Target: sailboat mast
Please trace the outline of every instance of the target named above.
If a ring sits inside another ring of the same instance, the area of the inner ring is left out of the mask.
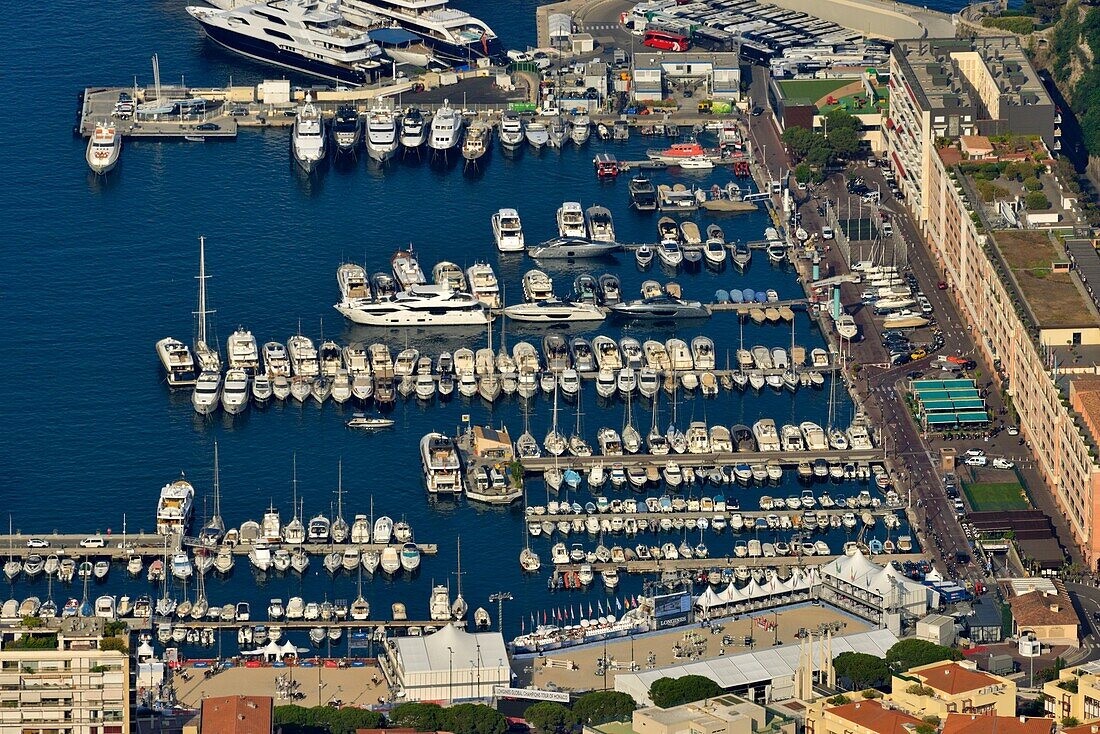
[[[212,522],[221,530],[222,524],[220,504],[220,489],[218,443],[214,441],[214,472],[213,479],[214,501],[214,515]]]
[[[207,340],[207,326],[206,319],[207,313],[206,290],[206,281],[207,277],[205,269],[205,237],[200,235],[200,265],[198,278],[199,282],[198,307],[198,331],[197,338],[199,342],[205,344]]]

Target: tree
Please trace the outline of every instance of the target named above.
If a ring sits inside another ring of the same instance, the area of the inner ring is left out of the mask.
[[[634,700],[627,694],[616,691],[598,691],[581,696],[573,705],[572,709],[582,723],[593,725],[597,725],[613,721],[624,721],[629,719],[636,706]]]
[[[437,704],[429,703],[410,702],[398,705],[390,712],[389,719],[394,726],[412,728],[418,731],[437,731],[448,728],[449,718],[446,711]]]
[[[865,688],[881,686],[890,679],[890,670],[885,661],[873,655],[854,652],[846,652],[838,654],[834,660],[834,668],[839,679],[846,682],[848,690],[857,690]]]
[[[885,660],[893,671],[904,671],[915,667],[945,660],[959,660],[963,657],[960,651],[930,642],[916,639],[906,639],[894,644],[887,652]]]
[[[678,678],[664,678],[654,681],[649,691],[650,697],[656,706],[667,708],[719,695],[723,689],[712,679],[698,675],[688,675]]]
[[[540,702],[532,705],[525,712],[524,717],[532,727],[545,734],[559,734],[570,731],[578,725],[579,719],[578,715],[562,704],[554,702]]]
[[[1043,193],[1038,191],[1032,191],[1027,194],[1025,198],[1025,205],[1029,211],[1044,211],[1051,208],[1051,203]]]
[[[340,708],[321,706],[315,708],[318,712],[321,721],[326,723],[331,734],[354,734],[360,729],[372,729],[381,728],[384,723],[384,717],[379,713],[365,709],[348,706]]]
[[[445,710],[451,722],[449,726],[441,727],[457,734],[504,734],[508,727],[507,721],[503,714],[490,707],[483,704],[464,703],[453,706]]]
[[[792,157],[798,160],[804,159],[815,142],[815,135],[808,129],[798,126],[789,126],[783,132],[782,139]]]
[[[124,653],[128,653],[128,645],[124,639],[116,637],[109,637],[102,640],[100,644],[100,650],[115,650]]]
[[[834,155],[844,158],[851,158],[859,152],[862,130],[862,124],[859,119],[842,109],[838,108],[828,113],[826,117],[827,142]]]
[[[813,172],[811,168],[807,163],[804,162],[797,165],[794,172],[796,180],[801,183],[807,183],[811,181],[813,177]]]

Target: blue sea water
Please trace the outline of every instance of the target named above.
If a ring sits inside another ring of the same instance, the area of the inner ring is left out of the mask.
[[[589,592],[551,593],[546,586],[550,541],[533,541],[545,564],[543,574],[524,577],[516,559],[524,540],[523,507],[487,508],[470,502],[431,502],[421,484],[417,443],[425,431],[453,431],[468,412],[476,423],[507,424],[516,435],[523,429],[518,401],[507,399],[492,407],[478,400],[398,404],[396,430],[375,436],[345,430],[348,408],[287,405],[204,421],[192,412],[187,395],[166,390],[152,344],[168,334],[191,341],[196,293],[197,238],[205,234],[215,332],[221,343],[237,325],[247,326],[259,339],[284,341],[300,327],[314,339],[388,341],[396,350],[407,342],[430,354],[483,340],[484,334],[377,333],[349,327],[335,311],[335,268],[344,260],[366,261],[369,271],[384,270],[394,249],[413,243],[426,270],[439,259],[491,262],[515,302],[523,272],[535,264],[521,256],[499,257],[492,245],[489,215],[503,205],[519,208],[530,240],[553,235],[554,212],[564,199],[608,205],[623,241],[653,241],[656,217],[629,210],[625,179],[609,184],[596,181],[589,161],[602,144],[507,159],[498,148],[480,176],[414,162],[333,166],[320,177],[305,179],[289,164],[285,131],[246,131],[231,143],[128,142],[119,168],[103,181],[89,174],[83,160],[84,142],[71,136],[79,89],[90,84],[150,81],[149,56],[159,53],[163,79],[210,85],[252,83],[272,72],[227,54],[205,42],[179,2],[83,4],[65,0],[44,13],[16,14],[9,46],[9,121],[2,136],[7,168],[0,191],[7,222],[2,303],[3,459],[0,463],[0,507],[23,533],[100,531],[151,528],[158,489],[184,471],[202,496],[209,493],[214,440],[221,450],[222,513],[233,526],[259,517],[271,502],[291,514],[291,461],[295,453],[306,515],[330,510],[339,459],[344,464],[345,517],[370,510],[409,520],[420,542],[438,543],[439,556],[425,558],[417,578],[376,579],[365,586],[376,618],[388,618],[390,603],[404,601],[412,618],[424,618],[432,582],[454,582],[456,537],[463,537],[463,592],[472,607],[487,606],[490,592],[512,591],[504,630],[511,637],[535,611],[606,598],[598,584]],[[689,400],[678,406],[681,426],[693,418],[731,425],[770,416],[780,423],[827,419],[827,390],[794,394],[723,394],[715,400]],[[212,604],[248,600],[261,610],[269,597],[355,598],[354,576],[328,577],[316,558],[305,578],[273,576],[255,580],[243,557],[231,578],[207,585]],[[802,294],[793,274],[772,268],[759,253],[750,271],[677,275],[687,296],[709,301],[717,288],[776,288],[783,298]],[[488,20],[511,47],[534,42],[533,1],[462,4]],[[717,344],[720,363],[739,342],[736,318],[720,314],[707,323],[687,328],[627,327],[638,338],[709,334]],[[591,385],[584,398],[584,426],[590,440],[601,425],[622,426],[623,403],[598,405]],[[729,239],[759,239],[766,219],[758,214],[720,219]],[[136,594],[151,590],[118,567],[90,593]],[[619,274],[629,295],[646,279],[627,255],[591,268]],[[744,327],[745,344],[788,345],[792,335],[786,327]],[[753,510],[760,494],[797,493],[792,477],[784,488],[724,490]],[[808,348],[823,342],[804,314],[796,323],[796,341]],[[622,159],[641,158],[647,142],[639,139],[607,147]],[[530,422],[540,437],[550,420],[550,403],[540,397]],[[548,267],[559,295],[568,292],[577,271]],[[731,552],[734,537],[707,533],[712,556]],[[46,596],[45,582],[21,583],[1,593]],[[516,328],[507,337],[540,342],[544,330]],[[641,592],[641,578],[625,578],[617,598]],[[852,408],[839,389],[838,423],[845,424]],[[545,491],[534,481],[530,501],[545,502]],[[644,431],[648,409],[636,405],[635,418]],[[55,599],[81,595],[75,589],[53,589]],[[562,423],[574,421],[573,406],[563,405]],[[620,333],[610,324],[583,333]],[[832,533],[826,540],[838,549],[844,533]],[[657,182],[692,181],[662,173]]]

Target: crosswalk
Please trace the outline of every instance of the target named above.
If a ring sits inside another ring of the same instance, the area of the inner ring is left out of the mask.
[[[587,32],[597,30],[615,30],[621,27],[617,24],[613,23],[595,24],[584,23],[580,25],[581,30]]]

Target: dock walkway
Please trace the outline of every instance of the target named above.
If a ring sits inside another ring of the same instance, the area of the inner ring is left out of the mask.
[[[595,455],[590,457],[579,457],[573,456],[526,458],[519,459],[525,471],[531,473],[542,472],[555,467],[560,468],[587,469],[597,465],[621,464],[624,468],[639,467],[661,467],[671,460],[683,466],[706,466],[763,463],[774,460],[785,466],[795,466],[804,461],[813,462],[819,459],[832,463],[882,463],[885,459],[885,451],[881,449],[783,452],[733,452],[692,454],[688,453],[663,455],[639,454],[616,456]]]

